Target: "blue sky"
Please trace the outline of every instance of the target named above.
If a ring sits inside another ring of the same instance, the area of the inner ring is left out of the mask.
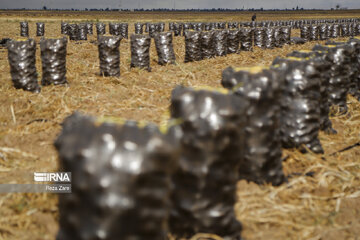
[[[244,8],[258,8],[263,7],[264,9],[275,8],[292,8],[297,6],[305,8],[321,8],[326,9],[335,8],[336,4],[340,4],[341,7],[354,8],[360,9],[360,0],[272,0],[274,1],[268,0],[0,0],[0,9],[13,8],[40,8],[45,5],[49,8],[77,8],[81,9],[88,8],[119,8],[120,6],[123,8],[138,8],[139,5],[142,8],[173,8],[174,6],[181,9],[188,8]]]

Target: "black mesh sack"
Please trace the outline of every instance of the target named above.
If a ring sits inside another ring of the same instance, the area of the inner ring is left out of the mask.
[[[279,72],[285,80],[285,88],[283,93],[282,104],[281,131],[282,145],[286,148],[298,148],[301,152],[306,152],[306,147],[315,153],[325,153],[318,138],[318,133],[320,129],[320,109],[319,107],[321,99],[320,90],[320,81],[321,75],[309,61],[298,58],[288,58],[284,59],[277,57],[273,62],[273,68]]]
[[[218,22],[217,25],[217,29],[226,29],[226,22]]]
[[[30,39],[17,41],[13,40],[7,41],[8,57],[10,68],[10,72],[13,84],[16,89],[22,89],[27,91],[36,92],[36,93],[40,92],[40,88],[38,84],[37,77],[38,75],[36,69],[36,42],[32,39]]]
[[[256,67],[248,69],[240,69],[236,71],[230,67],[223,71],[221,84],[225,87],[232,90],[235,95],[247,100],[250,104],[246,112],[247,121],[245,128],[245,144],[244,161],[240,163],[239,174],[239,179],[244,179],[261,184],[266,182],[270,182],[274,185],[280,185],[285,179],[282,169],[282,155],[280,130],[281,104],[281,97],[283,85],[282,80],[278,75],[276,71]]]
[[[160,22],[159,25],[159,32],[164,32],[165,30],[165,23],[164,22]]]
[[[20,22],[20,36],[25,37],[29,37],[29,29],[28,22]]]
[[[172,22],[170,22],[168,23],[169,31],[174,31],[174,24],[176,23]]]
[[[215,57],[215,46],[214,35],[214,31],[204,32],[206,31],[202,32],[201,32],[200,36],[201,48],[201,58],[204,59],[208,59],[214,57]]]
[[[131,63],[130,67],[132,68],[136,67],[141,68],[143,68],[149,71],[151,71],[150,64],[150,51],[151,39],[149,35],[138,35],[134,34],[130,36],[131,44]]]
[[[93,35],[93,23],[86,23],[87,34],[89,35]]]
[[[202,59],[201,46],[201,37],[200,39],[201,32],[189,31],[185,31],[185,58],[184,62],[186,63],[187,62],[199,61]]]
[[[237,53],[239,50],[240,39],[239,30],[230,30],[228,31],[227,44],[227,53],[229,54],[233,53]]]
[[[213,22],[211,23],[210,24],[210,31],[213,30],[217,29],[217,23]]]
[[[42,66],[42,85],[46,86],[51,84],[58,85],[67,84],[66,75],[66,57],[67,41],[66,37],[58,39],[41,39],[40,43]]]
[[[100,64],[100,75],[105,76],[120,76],[120,58],[119,47],[120,45],[121,37],[115,36],[99,36],[98,39],[98,48]]]
[[[71,172],[72,194],[59,194],[59,231],[57,235],[57,240],[84,240],[95,239],[112,240],[116,239],[129,240],[155,240],[166,239],[168,231],[168,221],[170,205],[171,175],[175,170],[178,162],[179,149],[176,134],[176,130],[170,129],[164,134],[154,125],[149,124],[140,128],[136,122],[128,121],[121,125],[101,121],[75,113],[64,120],[62,130],[54,144],[58,152],[61,171]]]
[[[96,25],[97,35],[102,35],[106,34],[106,24],[102,23],[97,23]]]
[[[327,25],[327,30],[326,35],[327,39],[331,38],[333,33],[333,29],[332,25],[328,24],[330,25]]]
[[[157,32],[157,26],[154,24],[149,24],[149,29],[148,33],[149,31],[149,35],[152,39],[154,37],[156,32]]]
[[[340,36],[340,25],[336,24],[334,24],[332,25],[331,38],[336,38]]]
[[[87,25],[85,24],[78,24],[78,29],[79,39],[77,40],[87,40]]]
[[[78,24],[69,24],[68,29],[69,39],[72,40],[76,41],[79,40],[79,28]]]
[[[121,35],[120,24],[121,23],[109,23],[109,34],[116,36],[120,36]]]
[[[324,40],[328,39],[328,25],[322,24],[324,25],[320,25],[319,28],[319,40]]]
[[[329,100],[330,106],[337,106],[338,108],[336,112],[343,114],[347,113],[347,94],[349,90],[349,86],[351,82],[350,78],[352,70],[351,56],[355,50],[354,48],[349,45],[342,44],[338,46],[334,45],[328,45],[324,46],[320,45],[316,45],[313,49],[315,51],[328,51],[328,56],[332,64],[331,69],[331,74],[329,82],[329,90],[328,88],[329,96]],[[333,112],[330,113],[333,114]]]
[[[342,24],[340,25],[341,33],[340,35],[343,37],[347,37],[350,36],[349,29],[349,25],[347,24]]]
[[[304,25],[300,27],[300,37],[306,42],[310,40],[310,26],[306,25]]]
[[[61,22],[61,34],[66,35],[70,34],[69,33],[69,24],[66,22]]]
[[[175,36],[181,36],[182,26],[183,25],[179,23],[175,23],[174,26],[174,31],[173,29],[174,35]]]
[[[172,34],[171,32],[165,32],[163,33],[157,33],[154,38],[157,53],[158,57],[158,65],[175,64],[176,59],[175,54],[173,49]]]
[[[265,29],[263,28],[255,28],[254,31],[254,46],[256,46],[260,48],[264,48],[265,46]]]
[[[265,48],[269,48],[271,49],[275,47],[275,46],[274,29],[272,28],[265,28],[265,35],[264,44]]]
[[[319,29],[317,25],[310,25],[309,38],[310,41],[314,41],[318,40],[319,34]]]
[[[290,44],[291,40],[291,28],[289,27],[281,27],[280,29],[281,37],[281,41],[282,41],[281,45],[288,44]]]
[[[200,31],[204,30],[204,24],[202,23],[196,23],[195,25],[195,29],[196,31]]]
[[[143,24],[141,23],[134,23],[135,30],[135,34],[143,34]]]
[[[128,39],[128,23],[121,23],[120,26],[120,36],[125,39]]]
[[[210,22],[206,22],[204,25],[204,30],[207,31],[213,30],[211,28],[211,23]]]
[[[354,58],[353,62],[354,64],[353,69],[354,73],[352,79],[352,87],[350,87],[350,94],[352,94],[359,102],[360,100],[360,38],[354,38],[349,40],[349,44],[353,45],[355,49],[355,51],[356,61]]]
[[[149,22],[145,23],[145,32],[148,33],[149,32],[150,24],[152,23],[147,23]]]
[[[226,56],[227,54],[227,48],[228,50],[227,42],[228,34],[228,30],[218,30],[214,31],[214,38],[215,52],[215,56]]]
[[[183,26],[183,34],[185,37],[185,31],[190,30],[190,23],[184,23]]]
[[[276,27],[272,29],[274,29],[274,37],[273,35],[274,41],[274,46],[277,47],[282,47],[283,45],[283,40],[280,28]]]
[[[245,99],[231,95],[205,90],[196,91],[182,87],[178,87],[173,90],[171,98],[171,117],[181,120],[181,126],[183,133],[181,139],[181,155],[179,161],[179,167],[172,177],[174,186],[172,197],[172,208],[170,216],[170,231],[178,237],[189,238],[196,233],[212,233],[220,236],[227,240],[239,240],[242,228],[241,224],[236,219],[234,212],[235,197],[239,166],[243,159],[245,114],[247,103]]]
[[[240,31],[240,43],[241,45],[240,49],[243,51],[252,51],[253,49],[253,30],[250,28],[242,28]]]
[[[36,23],[37,28],[36,31],[36,36],[44,36],[45,30],[45,24],[41,22],[37,22],[39,23]]]
[[[316,52],[305,50],[299,51],[294,51],[286,56],[291,57],[295,57],[299,58],[308,59],[310,64],[312,64],[315,68],[320,74],[320,90],[321,98],[319,108],[320,106],[320,130],[321,130],[328,134],[333,134],[338,133],[332,127],[332,123],[329,118],[330,107],[329,100],[329,95],[328,91],[329,87],[329,81],[331,74],[331,61],[328,57],[327,53],[319,51],[320,52],[314,51]]]

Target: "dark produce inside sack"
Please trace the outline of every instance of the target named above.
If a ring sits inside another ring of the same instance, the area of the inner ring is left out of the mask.
[[[128,23],[120,23],[120,36],[125,39],[128,39]]]
[[[143,68],[149,71],[151,71],[150,64],[150,49],[151,39],[149,35],[138,35],[134,34],[132,35],[131,36],[131,65],[132,69],[134,67]]]
[[[240,39],[239,30],[230,30],[228,31],[227,42],[227,54],[237,53],[239,51]]]
[[[134,23],[135,33],[136,34],[143,34],[143,24],[141,23]]]
[[[29,29],[28,22],[20,22],[20,36],[25,37],[29,37]]]
[[[66,35],[70,34],[69,33],[69,23],[65,22],[61,22],[61,34]]]
[[[245,117],[245,112],[248,104],[245,99],[233,95],[225,94],[210,90],[195,90],[183,87],[178,87],[173,90],[171,98],[171,118],[180,119],[183,133],[181,140],[181,155],[179,161],[179,167],[173,175],[174,190],[172,196],[172,209],[169,221],[171,232],[178,237],[190,238],[196,233],[214,233],[228,240],[240,240],[241,224],[236,220],[234,208],[239,165],[243,158]]]
[[[171,175],[176,168],[178,156],[177,140],[172,129],[163,135],[155,125],[148,125],[139,129],[137,122],[127,122],[123,125],[103,122],[76,113],[65,119],[62,130],[55,143],[59,158],[61,171],[72,173],[72,194],[59,194],[59,224],[60,228],[57,236],[58,240],[118,239],[129,240],[155,240],[166,239],[168,232],[168,219],[170,204]]]
[[[175,64],[175,59],[176,61],[172,40],[172,34],[171,32],[168,32],[164,33],[157,33],[154,38],[157,53],[158,57],[158,64],[162,65],[169,64]]]
[[[93,23],[85,23],[87,31],[88,36],[89,35],[93,35]]]
[[[329,82],[329,90],[328,88],[329,96],[329,100],[330,106],[336,106],[337,110],[331,111],[332,116],[335,113],[343,114],[347,113],[348,109],[347,104],[347,94],[349,90],[350,80],[352,69],[351,56],[355,50],[351,45],[327,45],[326,46],[320,45],[316,45],[313,49],[313,51],[326,51],[331,62],[331,74]]]
[[[250,28],[242,28],[240,31],[240,36],[241,50],[244,51],[252,51],[253,47],[253,30]]]
[[[36,36],[44,36],[45,30],[45,24],[43,23],[36,23],[37,28],[36,31]]]
[[[105,35],[106,33],[106,25],[103,23],[97,23],[96,25],[97,35]]]
[[[329,86],[330,82],[329,81],[331,74],[331,61],[328,57],[327,52],[316,52],[305,50],[295,51],[287,55],[287,56],[291,57],[295,57],[299,58],[308,59],[309,61],[316,69],[320,74],[320,85],[321,83],[320,90],[321,97],[320,106],[320,130],[324,131],[329,134],[335,134],[336,132],[332,127],[332,123],[329,118],[330,107],[329,98]]]
[[[265,48],[267,48],[271,49],[275,47],[275,43],[274,32],[275,32],[273,28],[269,28],[265,29],[265,35],[264,44]]]
[[[222,76],[222,85],[226,88],[231,89],[236,96],[246,99],[250,104],[246,112],[247,121],[245,128],[245,146],[244,161],[240,163],[239,174],[239,178],[258,183],[270,182],[274,185],[280,185],[285,179],[282,169],[282,156],[280,132],[281,96],[283,85],[283,79],[278,76],[277,72],[259,67],[247,69],[234,69],[230,67],[223,71]]]
[[[200,32],[201,51],[201,58],[204,59],[208,59],[214,57],[215,57],[215,46],[214,35],[214,31],[208,31],[210,32],[203,31],[205,32]]]
[[[86,24],[78,24],[79,31],[78,34],[79,35],[78,40],[87,40],[87,28]]]
[[[55,84],[53,85],[67,84],[66,75],[66,57],[67,39],[66,37],[58,39],[41,39],[40,43],[42,66],[42,85],[46,85]]]
[[[120,23],[109,23],[109,34],[116,36],[120,36]]]
[[[308,42],[310,39],[310,26],[308,25],[304,25],[300,27],[300,36],[303,40],[304,39],[305,42]]]
[[[228,31],[226,30],[216,30],[218,31],[214,31],[214,36],[215,54],[217,56],[226,56],[227,54],[227,43]]]
[[[76,41],[79,40],[79,28],[78,24],[69,24],[68,29],[69,39],[72,40]]]
[[[119,49],[121,38],[116,36],[99,36],[98,39],[98,48],[100,64],[100,75],[107,76],[120,76],[120,56]]]
[[[200,61],[202,59],[201,48],[201,37],[200,39],[201,32],[189,31],[185,31],[185,60],[184,62]]]
[[[10,67],[10,71],[13,84],[15,88],[33,92],[40,92],[40,88],[38,84],[38,76],[36,68],[36,42],[32,39],[27,39],[25,40],[18,40],[20,41],[11,40],[7,42],[8,55],[8,59]]]
[[[254,46],[256,46],[260,48],[264,48],[265,46],[265,29],[263,28],[255,28],[254,31]]]
[[[319,139],[318,138],[318,133],[320,129],[320,110],[319,106],[321,101],[320,86],[321,73],[314,67],[310,61],[298,58],[291,57],[287,58],[281,58],[277,57],[273,62],[272,68],[277,71],[285,80],[285,88],[283,94],[282,100],[281,135],[283,148],[297,148],[303,152],[306,152],[306,147],[315,153],[322,153],[324,152]]]

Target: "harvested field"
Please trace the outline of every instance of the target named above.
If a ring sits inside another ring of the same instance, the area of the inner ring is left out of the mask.
[[[122,39],[120,46],[120,65],[121,77],[99,77],[98,47],[93,43],[97,36],[89,36],[88,40],[82,43],[69,42],[67,50],[67,79],[70,86],[43,86],[40,95],[13,88],[9,68],[6,48],[0,48],[0,183],[32,183],[32,172],[57,171],[57,154],[52,144],[60,130],[63,119],[74,111],[78,111],[95,116],[121,117],[136,120],[143,120],[159,123],[164,121],[164,114],[168,110],[171,90],[177,85],[221,87],[220,82],[222,70],[229,66],[246,66],[269,65],[276,56],[284,56],[294,50],[310,49],[317,43],[325,43],[321,41],[315,41],[300,45],[287,45],[282,48],[265,50],[257,48],[252,52],[243,52],[191,63],[184,63],[184,37],[174,38],[174,48],[177,61],[177,65],[161,66],[157,65],[157,56],[153,39],[151,44],[150,57],[152,72],[130,68],[130,40]],[[336,116],[331,118],[334,128],[338,131],[337,135],[320,134],[320,139],[325,151],[324,155],[306,154],[293,150],[284,150],[284,172],[289,176],[288,183],[275,187],[268,185],[261,186],[243,181],[238,182],[238,201],[235,207],[238,219],[243,223],[243,239],[360,239],[360,102],[348,95],[349,113],[343,116]],[[39,42],[40,38],[36,36],[36,21],[45,22],[45,36],[49,38],[60,37],[60,20],[77,22],[84,21],[103,22],[120,21],[129,23],[129,34],[134,31],[134,22],[207,21],[248,21],[253,13],[152,13],[84,12],[0,11],[0,37],[18,38],[19,34],[19,22],[25,20],[29,22],[31,36]],[[57,196],[50,194],[0,194],[0,240],[18,240],[23,239],[40,240],[55,239],[58,228]],[[343,11],[267,12],[258,15],[258,20],[345,18],[359,17],[360,11]],[[40,50],[38,46],[36,62],[40,81],[41,77]],[[353,145],[354,147],[342,152],[337,152]],[[299,36],[299,32],[293,29],[293,35]],[[200,234],[192,239],[202,239]]]

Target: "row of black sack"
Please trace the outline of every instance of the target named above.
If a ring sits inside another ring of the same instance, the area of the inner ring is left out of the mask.
[[[176,87],[171,94],[170,117],[167,127],[112,118],[95,118],[76,113],[64,120],[62,131],[55,142],[60,161],[61,171],[72,172],[72,194],[59,195],[60,228],[57,240],[88,239],[141,239],[152,240],[165,239],[169,232],[178,237],[189,238],[196,233],[214,233],[228,240],[241,239],[241,224],[236,219],[234,210],[237,180],[244,179],[260,184],[268,182],[278,186],[286,181],[282,168],[282,148],[297,148],[304,152],[308,150],[318,153],[323,152],[318,136],[320,129],[330,135],[336,133],[329,119],[329,106],[339,106],[342,113],[346,113],[346,95],[349,90],[360,99],[360,39],[352,39],[347,42],[329,42],[325,45],[317,45],[310,51],[295,51],[285,58],[276,58],[270,67],[261,67],[236,69],[228,68],[223,71],[221,83],[226,89]]]
[[[306,41],[325,40],[330,38],[343,37],[351,37],[360,35],[360,24],[359,22],[355,22],[353,23],[333,24],[311,25],[305,25],[300,27],[300,37]]]

